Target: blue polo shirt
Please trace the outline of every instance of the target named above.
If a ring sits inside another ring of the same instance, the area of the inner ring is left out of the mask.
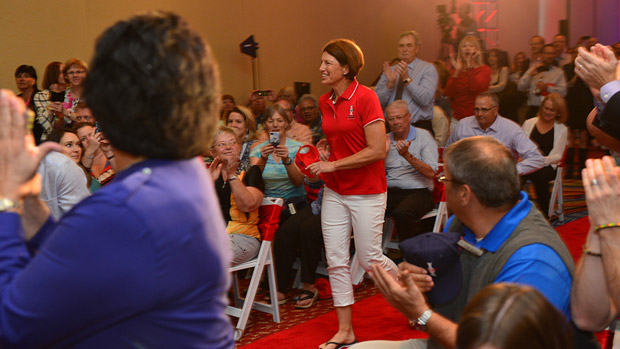
[[[568,269],[559,255],[547,245],[541,244],[531,244],[520,248],[510,257],[494,281],[497,283],[506,282],[529,285],[541,292],[551,303],[568,317],[570,316],[570,294],[572,279]],[[486,237],[477,242],[474,233],[468,228],[464,228],[464,239],[479,248],[492,252],[496,252],[512,233],[520,222],[526,217],[532,206],[528,196],[525,192],[521,192],[520,200],[493,228]],[[446,227],[450,226],[454,216],[447,221]]]

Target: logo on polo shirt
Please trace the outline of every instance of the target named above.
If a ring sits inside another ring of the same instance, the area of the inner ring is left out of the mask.
[[[349,111],[349,115],[346,117],[349,119],[354,119],[355,117],[355,115],[353,113],[353,107],[351,104]]]

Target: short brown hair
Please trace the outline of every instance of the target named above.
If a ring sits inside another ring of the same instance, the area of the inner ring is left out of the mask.
[[[275,113],[277,113],[281,115],[284,119],[286,121],[287,125],[286,130],[290,129],[290,125],[291,121],[288,118],[286,110],[280,105],[278,104],[273,104],[266,109],[265,115],[263,118],[262,123],[265,130],[266,130],[266,125],[268,120],[272,118]]]
[[[323,49],[323,52],[326,52],[335,58],[341,66],[348,66],[349,72],[344,76],[349,80],[353,80],[364,67],[364,58],[363,53],[359,46],[354,41],[347,39],[336,39],[327,43]]]
[[[410,30],[411,31],[406,31],[400,34],[399,36],[399,40],[407,36],[412,36],[416,45],[419,46],[421,43],[419,35],[416,31]]]
[[[208,153],[217,127],[217,112],[220,108],[219,76],[216,63],[209,46],[205,44],[199,34],[194,30],[179,16],[170,12],[149,12],[118,22],[106,30],[97,40],[91,69],[85,83],[84,97],[110,143],[115,147],[133,155],[162,159],[186,159]]]
[[[479,348],[485,344],[497,348],[514,349],[518,348],[541,349],[558,349],[571,347],[571,330],[567,320],[540,292],[529,286],[503,283],[498,283],[486,287],[476,294],[464,309],[459,322],[457,332],[457,348],[468,349]]]

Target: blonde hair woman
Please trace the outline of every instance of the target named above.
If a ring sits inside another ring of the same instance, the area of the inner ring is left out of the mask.
[[[474,114],[474,103],[476,98],[479,94],[488,90],[490,81],[491,71],[490,67],[483,65],[480,44],[477,38],[471,35],[463,38],[459,45],[457,59],[451,58],[453,69],[445,88],[445,95],[449,97],[451,101],[452,113],[452,120],[450,128],[452,132],[460,119]]]

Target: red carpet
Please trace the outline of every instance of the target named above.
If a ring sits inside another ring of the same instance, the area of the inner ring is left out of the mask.
[[[555,228],[566,245],[576,264],[582,253],[582,247],[586,240],[587,234],[590,228],[590,224],[587,216]]]
[[[403,340],[413,338],[424,338],[428,336],[424,333],[409,328],[407,318],[393,309],[381,295],[375,295],[353,304],[353,315],[355,332],[359,341],[376,340],[376,339]],[[337,330],[337,320],[335,310],[328,313],[284,331],[266,337],[241,347],[245,349],[264,348],[316,348],[331,337]]]
[[[399,340],[426,337],[425,333],[413,330],[408,325],[406,318],[390,306],[381,295],[377,294],[369,297],[354,304],[353,310],[354,325],[358,341],[363,341],[379,339],[388,340]],[[316,348],[337,331],[337,320],[335,311],[331,311],[313,319],[290,328],[264,337],[241,347],[245,349],[264,348]],[[590,225],[587,216],[557,227],[556,229],[568,248],[575,262],[582,256],[582,246],[585,242]]]

